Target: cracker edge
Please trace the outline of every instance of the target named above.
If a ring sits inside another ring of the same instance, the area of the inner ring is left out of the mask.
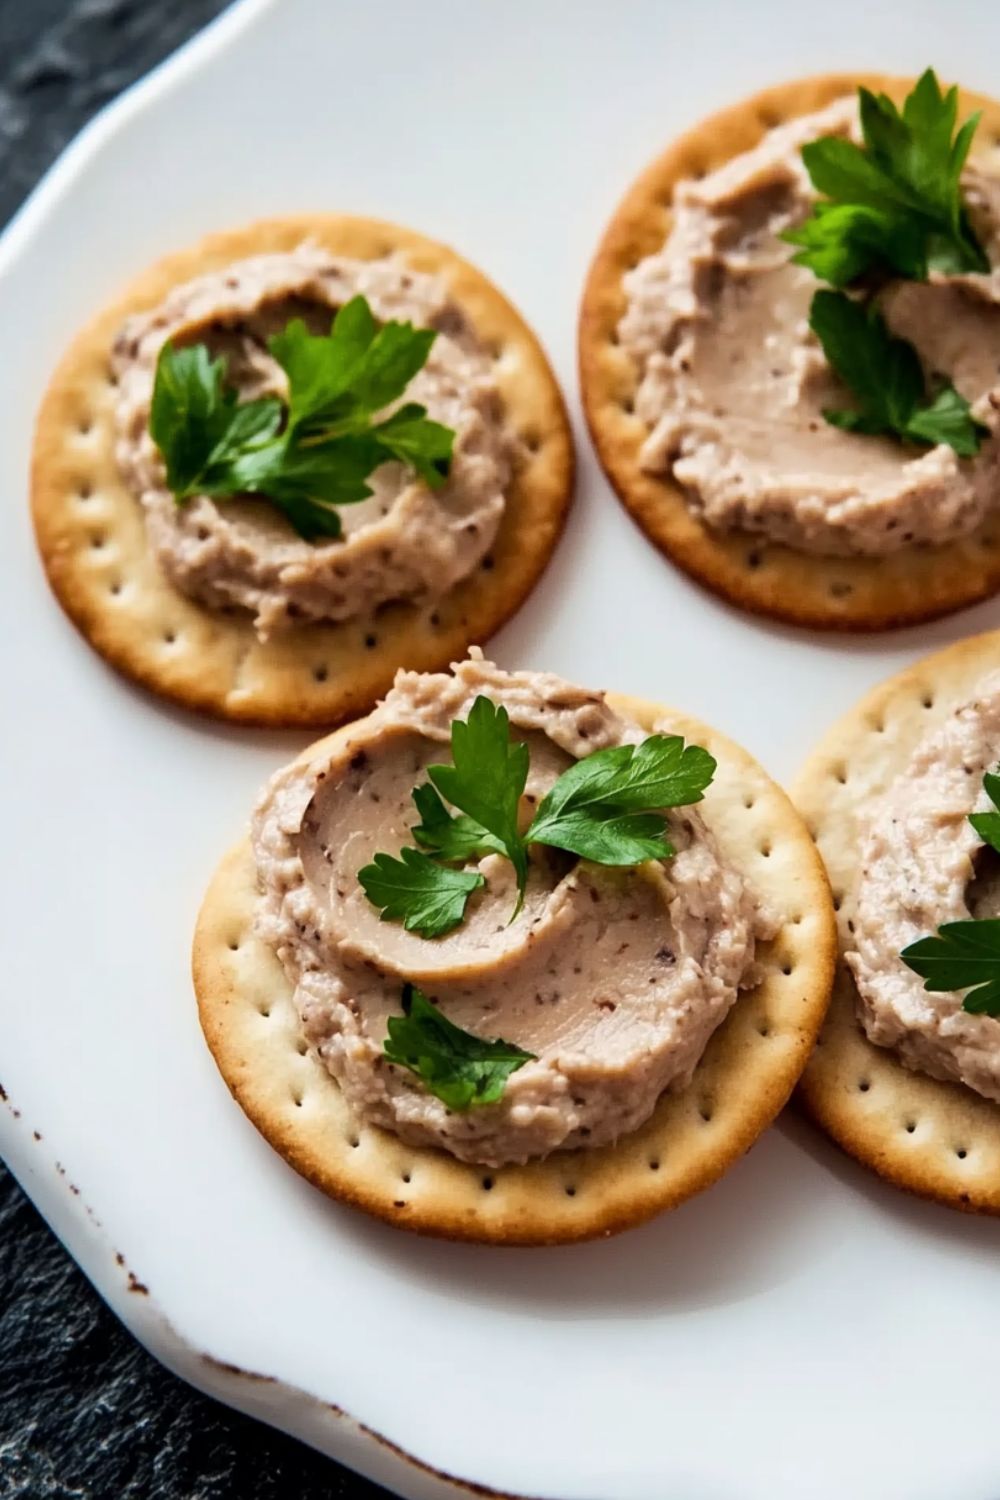
[[[409,1147],[378,1127],[357,1127],[382,1158],[405,1157],[444,1178],[432,1203],[419,1210],[367,1185],[364,1167],[333,1169],[324,1143],[298,1136],[285,1111],[269,1107],[267,1081],[263,1086],[228,1025],[227,1009],[239,988],[225,971],[223,931],[229,923],[234,887],[253,875],[248,842],[227,853],[209,887],[196,925],[192,969],[203,1033],[228,1088],[256,1128],[288,1164],[324,1193],[385,1221],[424,1235],[470,1242],[523,1246],[553,1245],[607,1236],[634,1227],[709,1187],[750,1148],[786,1103],[805,1065],[826,1011],[835,971],[836,931],[829,886],[822,861],[787,795],[743,748],[696,720],[640,699],[608,694],[611,706],[638,719],[647,728],[665,718],[680,732],[708,746],[735,780],[743,807],[748,782],[757,806],[764,800],[767,822],[752,837],[780,832],[794,850],[794,867],[787,880],[788,904],[800,908],[800,923],[788,919],[766,951],[772,956],[764,984],[743,994],[709,1043],[707,1077],[701,1067],[682,1094],[664,1096],[648,1123],[613,1146],[592,1152],[561,1152],[527,1167],[489,1169],[462,1163],[435,1149]],[[675,1115],[674,1134],[679,1138],[690,1130],[686,1121],[706,1089],[740,1076],[749,1028],[764,1039],[750,1013],[755,1003],[781,1024],[769,1023],[770,1046],[782,1045],[769,1063],[754,1063],[759,1086],[719,1143],[693,1152],[681,1169],[651,1172],[650,1151],[657,1160],[666,1153],[658,1136],[667,1115]],[[494,1184],[485,1208],[469,1209],[456,1200],[472,1187],[479,1203],[484,1175]],[[782,963],[790,943],[800,979],[782,995]],[[278,976],[297,1030],[290,990],[273,953],[260,943],[260,952]],[[598,1189],[567,1198],[567,1178],[582,1178],[596,1179]],[[352,729],[346,725],[299,756],[304,762]],[[624,1169],[635,1159],[636,1190],[630,1196],[619,1191]],[[340,1088],[310,1052],[309,1059],[324,1087]],[[501,1213],[498,1206],[512,1178],[513,1206]]]
[[[536,335],[505,296],[475,267],[447,247],[410,230],[372,219],[342,215],[305,215],[260,221],[245,228],[209,235],[193,247],[169,255],[150,267],[78,334],[58,365],[39,409],[32,452],[31,505],[37,541],[50,586],[66,615],[100,655],[126,677],[180,706],[232,722],[265,727],[325,727],[366,711],[389,688],[398,667],[438,671],[501,628],[515,614],[539,581],[562,532],[574,492],[575,458],[571,427],[561,389]],[[515,429],[536,439],[526,463],[515,477],[491,555],[492,571],[479,567],[435,605],[394,605],[379,618],[377,647],[365,648],[363,622],[308,626],[261,647],[247,618],[229,618],[195,605],[167,582],[147,549],[144,523],[114,464],[106,368],[111,339],[127,314],[156,304],[170,287],[195,275],[264,249],[289,249],[310,234],[337,252],[367,257],[401,249],[413,267],[443,275],[488,345],[508,352],[497,363],[497,378]],[[142,542],[131,547],[133,563],[146,572],[134,607],[110,600],[105,567],[96,574],[88,540],[96,520],[74,508],[73,475],[110,500],[99,528],[127,539],[138,518]],[[189,655],[162,647],[174,645],[146,616],[181,617],[191,642]],[[328,649],[337,654],[356,633],[349,674],[331,668],[323,679],[315,676],[314,662]],[[75,444],[81,412],[97,423],[98,452],[89,455]],[[95,390],[105,403],[93,417]]]
[[[856,986],[841,956],[824,1034],[802,1077],[797,1095],[809,1116],[841,1149],[889,1183],[916,1196],[963,1212],[1000,1216],[1000,1171],[986,1169],[986,1182],[969,1182],[970,1167],[956,1155],[957,1144],[970,1129],[984,1134],[995,1168],[1000,1165],[1000,1106],[960,1084],[938,1080],[906,1068],[890,1050],[871,1044],[856,1017]],[[897,721],[898,732],[876,763],[885,770],[873,795],[878,795],[903,768],[922,735],[942,722],[966,698],[986,671],[1000,667],[1000,630],[961,640],[924,658],[877,685],[831,727],[803,765],[790,793],[820,844],[825,816],[836,816],[830,789],[838,783],[837,767],[850,761],[852,749],[886,732],[894,708],[913,700],[929,716]],[[938,1149],[906,1134],[906,1117],[924,1112],[933,1116]],[[829,871],[835,892],[842,876],[848,885],[854,880],[855,865]],[[864,1092],[845,1083],[845,1074],[855,1075],[855,1059],[868,1085]],[[868,803],[867,795],[852,809],[848,792],[839,811],[855,811]],[[951,1135],[943,1156],[952,1170],[941,1167],[943,1136]],[[886,1103],[878,1105],[879,1091],[886,1093]]]
[[[643,472],[637,456],[648,429],[629,409],[638,381],[631,359],[617,346],[617,324],[625,306],[621,277],[638,261],[661,248],[669,228],[671,195],[678,180],[711,170],[753,146],[777,123],[814,111],[863,84],[901,99],[914,80],[860,73],[823,75],[773,86],[715,114],[682,135],[646,168],[625,194],[604,233],[587,276],[578,325],[578,360],[582,399],[590,436],[603,470],[617,496],[650,541],[689,576],[735,606],[793,625],[846,632],[890,629],[935,619],[994,595],[1000,587],[1000,517],[990,516],[973,534],[939,548],[915,548],[880,559],[813,557],[750,532],[714,533],[691,511],[679,484]],[[994,149],[1000,138],[1000,102],[960,89],[960,111],[984,110],[973,158]],[[848,590],[835,598],[831,588]]]

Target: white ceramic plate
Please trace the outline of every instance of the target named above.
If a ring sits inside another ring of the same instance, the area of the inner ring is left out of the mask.
[[[76,637],[49,596],[33,552],[25,495],[32,416],[51,365],[78,323],[148,260],[211,229],[282,211],[341,208],[400,220],[453,243],[509,291],[543,337],[577,414],[573,325],[587,258],[622,189],[653,152],[699,115],[784,76],[851,66],[916,73],[926,62],[980,90],[997,92],[1000,10],[969,0],[666,3],[654,0],[384,0],[379,4],[248,0],[91,126],[51,173],[0,243],[0,493],[3,849],[0,890],[5,962],[0,1009],[0,1145],[19,1179],[114,1309],[156,1354],[199,1386],[298,1435],[414,1500],[457,1493],[449,1475],[497,1490],[569,1500],[989,1500],[998,1493],[997,1351],[1000,1328],[999,1224],[965,1219],[885,1189],[790,1117],[717,1187],[676,1213],[612,1242],[553,1251],[495,1251],[418,1241],[326,1202],[270,1152],[230,1099],[201,1040],[188,975],[189,938],[201,891],[219,853],[242,829],[254,791],[301,739],[216,728],[156,704],[116,679]],[[498,659],[680,704],[744,741],[778,776],[788,776],[824,726],[872,682],[936,645],[1000,621],[997,603],[921,630],[853,643],[768,626],[732,612],[684,581],[643,539],[610,496],[577,420],[581,470],[577,510],[545,583],[494,646]]]

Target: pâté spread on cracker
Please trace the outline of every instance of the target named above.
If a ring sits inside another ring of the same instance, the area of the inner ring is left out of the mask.
[[[502,671],[475,653],[447,674],[402,673],[376,711],[319,742],[271,780],[255,809],[251,838],[224,860],[206,896],[195,939],[194,974],[204,1032],[227,1083],[253,1122],[290,1163],[327,1192],[408,1228],[471,1240],[546,1244],[625,1229],[710,1184],[745,1150],[782,1106],[803,1066],[826,1006],[833,969],[833,920],[828,889],[811,840],[784,795],[747,754],[702,724],[656,706],[586,690],[544,673]]]
[[[38,419],[32,478],[33,513],[40,550],[56,596],[92,644],[115,666],[160,694],[229,719],[274,724],[328,724],[370,708],[399,667],[438,668],[500,626],[533,587],[558,538],[573,486],[572,442],[559,390],[540,346],[519,315],[482,274],[446,248],[409,231],[370,220],[317,216],[268,222],[212,238],[155,266],[77,338],[51,382]]]
[[[992,634],[952,646],[883,684],[833,728],[805,767],[794,793],[826,862],[838,902],[842,966],[823,1039],[804,1077],[804,1096],[812,1113],[848,1151],[901,1186],[960,1208],[1000,1214],[1000,776],[1000,636]]]
[[[820,78],[775,88],[715,116],[678,141],[640,178],[621,205],[594,260],[583,304],[580,333],[581,372],[589,424],[611,484],[653,541],[696,578],[739,605],[800,624],[841,629],[881,628],[944,614],[1000,589],[1000,200],[1000,104],[941,86],[930,69],[915,84],[883,79]]]

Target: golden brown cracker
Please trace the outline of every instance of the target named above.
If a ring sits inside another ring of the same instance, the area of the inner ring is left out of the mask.
[[[841,961],[827,1020],[801,1085],[801,1095],[811,1115],[850,1154],[898,1186],[955,1208],[1000,1215],[1000,1106],[961,1085],[939,1081],[905,1068],[892,1051],[870,1043],[857,1016],[857,995],[852,975]],[[829,731],[798,776],[792,793],[825,861],[837,906],[841,948],[848,936],[855,906],[855,883],[864,818],[872,803],[903,771],[922,736],[938,727],[959,705],[973,697],[982,678],[1000,666],[1000,631],[958,642],[879,685]]]
[[[874,75],[829,75],[775,86],[708,118],[674,142],[634,183],[617,209],[590,268],[580,313],[579,358],[583,400],[590,432],[605,473],[619,497],[650,540],[689,575],[737,606],[797,625],[845,631],[879,630],[939,617],[994,594],[1000,587],[1000,515],[989,518],[972,534],[941,547],[914,546],[883,557],[832,558],[811,555],[748,532],[724,532],[711,529],[693,511],[676,481],[644,472],[638,458],[648,430],[632,409],[640,375],[631,357],[618,343],[617,328],[626,306],[622,277],[639,262],[662,247],[670,228],[672,194],[679,181],[705,175],[757,145],[769,129],[792,118],[814,112],[863,84],[902,100],[913,81]],[[960,95],[960,117],[980,108],[984,114],[973,143],[972,156],[1000,172],[1000,104],[964,90]]]
[[[51,586],[71,621],[112,665],[150,690],[190,708],[242,723],[274,726],[329,725],[366,711],[390,686],[397,668],[436,671],[494,633],[515,612],[538,580],[560,535],[572,494],[575,453],[562,396],[540,344],[515,309],[484,275],[449,249],[406,229],[364,218],[312,215],[266,221],[214,236],[155,264],[76,338],[54,375],[38,416],[32,467],[32,507],[38,543]],[[158,304],[173,286],[252,254],[292,250],[308,237],[335,253],[365,259],[399,251],[414,269],[440,275],[492,353],[508,419],[524,442],[525,456],[508,488],[506,507],[494,545],[480,567],[436,603],[388,605],[369,618],[328,625],[306,624],[261,644],[247,614],[214,612],[184,597],[166,580],[149,548],[141,508],[119,474],[113,453],[113,419],[116,396],[109,360],[112,341],[127,316]]]
[[[612,1147],[561,1152],[526,1166],[480,1169],[433,1149],[413,1148],[382,1129],[356,1122],[336,1082],[304,1042],[289,983],[273,951],[253,934],[257,874],[249,845],[244,841],[224,858],[205,897],[194,940],[193,972],[203,1030],[228,1087],[256,1127],[291,1165],[327,1194],[410,1230],[462,1240],[522,1245],[552,1244],[606,1235],[634,1226],[710,1185],[749,1148],[782,1107],[805,1064],[826,1008],[834,967],[835,931],[827,881],[813,845],[786,796],[744,750],[698,722],[646,702],[610,695],[611,706],[651,730],[665,725],[710,749],[720,764],[702,809],[725,855],[744,871],[782,926],[773,940],[760,946],[761,982],[741,998],[713,1038],[687,1089],[663,1097],[647,1124]],[[347,725],[330,739],[351,735]]]

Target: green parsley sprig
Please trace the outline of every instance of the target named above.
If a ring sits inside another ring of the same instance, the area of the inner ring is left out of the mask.
[[[443,1101],[450,1110],[460,1112],[497,1102],[502,1096],[511,1074],[536,1056],[502,1039],[484,1040],[455,1025],[413,985],[405,984],[402,997],[403,1016],[388,1017],[388,1036],[383,1045],[384,1054],[388,1061],[406,1068],[418,1076],[430,1092]]]
[[[900,956],[907,966],[925,980],[924,990],[933,993],[967,989],[962,1008],[969,1013],[1000,1016],[1000,918],[963,919],[942,924],[936,934],[918,940],[903,950]],[[1000,776],[987,772],[982,781],[995,810],[969,814],[969,821],[986,844],[1000,853]]]
[[[993,806],[993,810],[970,814],[968,821],[984,842],[996,852],[1000,852],[1000,775],[987,771],[983,778],[983,787]]]
[[[455,721],[451,728],[452,764],[428,766],[429,782],[414,789],[413,799],[421,820],[411,831],[418,848],[403,847],[398,858],[380,852],[358,874],[359,883],[385,920],[402,920],[406,928],[428,938],[440,936],[462,923],[469,896],[485,883],[480,873],[450,868],[497,852],[513,863],[519,893],[511,921],[521,909],[527,877],[529,845],[542,843],[606,866],[629,866],[673,855],[662,810],[700,801],[714,774],[717,762],[702,746],[686,745],[680,736],[652,735],[638,745],[613,746],[580,759],[555,781],[523,834],[518,827],[518,810],[527,779],[530,752],[524,742],[511,742],[508,711],[479,695],[465,721]]]
[[[418,849],[404,846],[398,859],[381,852],[375,854],[371,863],[359,873],[359,879],[369,899],[382,910],[382,919],[402,921],[405,929],[426,938],[441,936],[462,922],[469,897],[473,891],[485,885],[485,878],[478,872],[454,870],[440,864]]]
[[[203,343],[177,348],[166,341],[158,357],[150,415],[150,432],[165,462],[167,483],[180,506],[199,494],[222,500],[245,494],[260,495],[281,510],[298,534],[309,540],[339,537],[342,527],[337,507],[359,502],[372,494],[367,478],[383,463],[395,459],[407,465],[431,488],[441,487],[449,473],[455,433],[427,417],[426,407],[409,401],[383,417],[427,360],[436,332],[393,321],[378,325],[365,298],[358,295],[338,310],[329,335],[312,335],[298,318],[268,340],[268,348],[288,379],[287,404],[272,396],[244,402],[225,381],[226,361],[212,358]]]
[[[873,271],[922,280],[933,270],[951,274],[989,271],[989,262],[972,229],[961,198],[960,179],[980,116],[975,112],[957,131],[958,91],[954,86],[943,94],[933,69],[926,70],[899,110],[891,99],[861,86],[858,91],[863,145],[832,135],[805,144],[801,154],[815,189],[824,195],[806,221],[782,236],[800,249],[794,260],[840,288]]]
[[[968,919],[942,924],[936,934],[919,940],[902,951],[901,956],[907,966],[925,980],[924,988],[929,992],[945,992],[969,988],[962,1005],[967,1012],[1000,1016],[1000,919]]]
[[[480,854],[493,850],[509,858],[517,876],[518,900],[514,915],[520,910],[527,877],[527,847],[518,830],[519,803],[526,784],[529,765],[529,747],[523,742],[510,742],[508,712],[481,695],[474,702],[467,721],[454,721],[451,727],[452,765],[429,765],[427,774],[437,794],[458,809],[463,816],[457,837],[477,836]],[[444,849],[454,849],[455,834],[445,829],[442,845],[440,815],[446,811],[442,802],[434,812],[435,823],[414,830],[414,836],[426,852],[448,859],[456,858],[454,852],[443,854]]]
[[[961,196],[960,178],[980,117],[974,113],[956,133],[958,94],[954,86],[943,94],[933,69],[926,70],[899,109],[891,99],[862,87],[858,89],[863,145],[832,135],[804,144],[801,155],[820,198],[808,219],[781,236],[800,249],[791,259],[839,289],[867,279],[862,298],[856,300],[841,292],[816,291],[810,309],[810,325],[821,342],[828,362],[856,399],[857,410],[827,409],[822,415],[833,426],[863,434],[887,434],[916,445],[947,444],[961,457],[974,457],[989,429],[972,417],[969,404],[950,382],[940,382],[929,396],[917,351],[905,340],[892,336],[871,299],[879,277],[894,275],[924,281],[932,270],[950,274],[989,271],[989,262],[972,229]]]
[[[929,445],[948,444],[962,457],[974,456],[989,429],[972,417],[969,402],[950,384],[942,384],[931,398],[926,395],[923,371],[914,347],[905,340],[892,336],[876,306],[865,306],[843,292],[820,290],[813,296],[809,322],[820,341],[829,364],[855,396],[857,409],[824,409],[825,421],[847,430],[868,434],[889,434],[911,443]]]

